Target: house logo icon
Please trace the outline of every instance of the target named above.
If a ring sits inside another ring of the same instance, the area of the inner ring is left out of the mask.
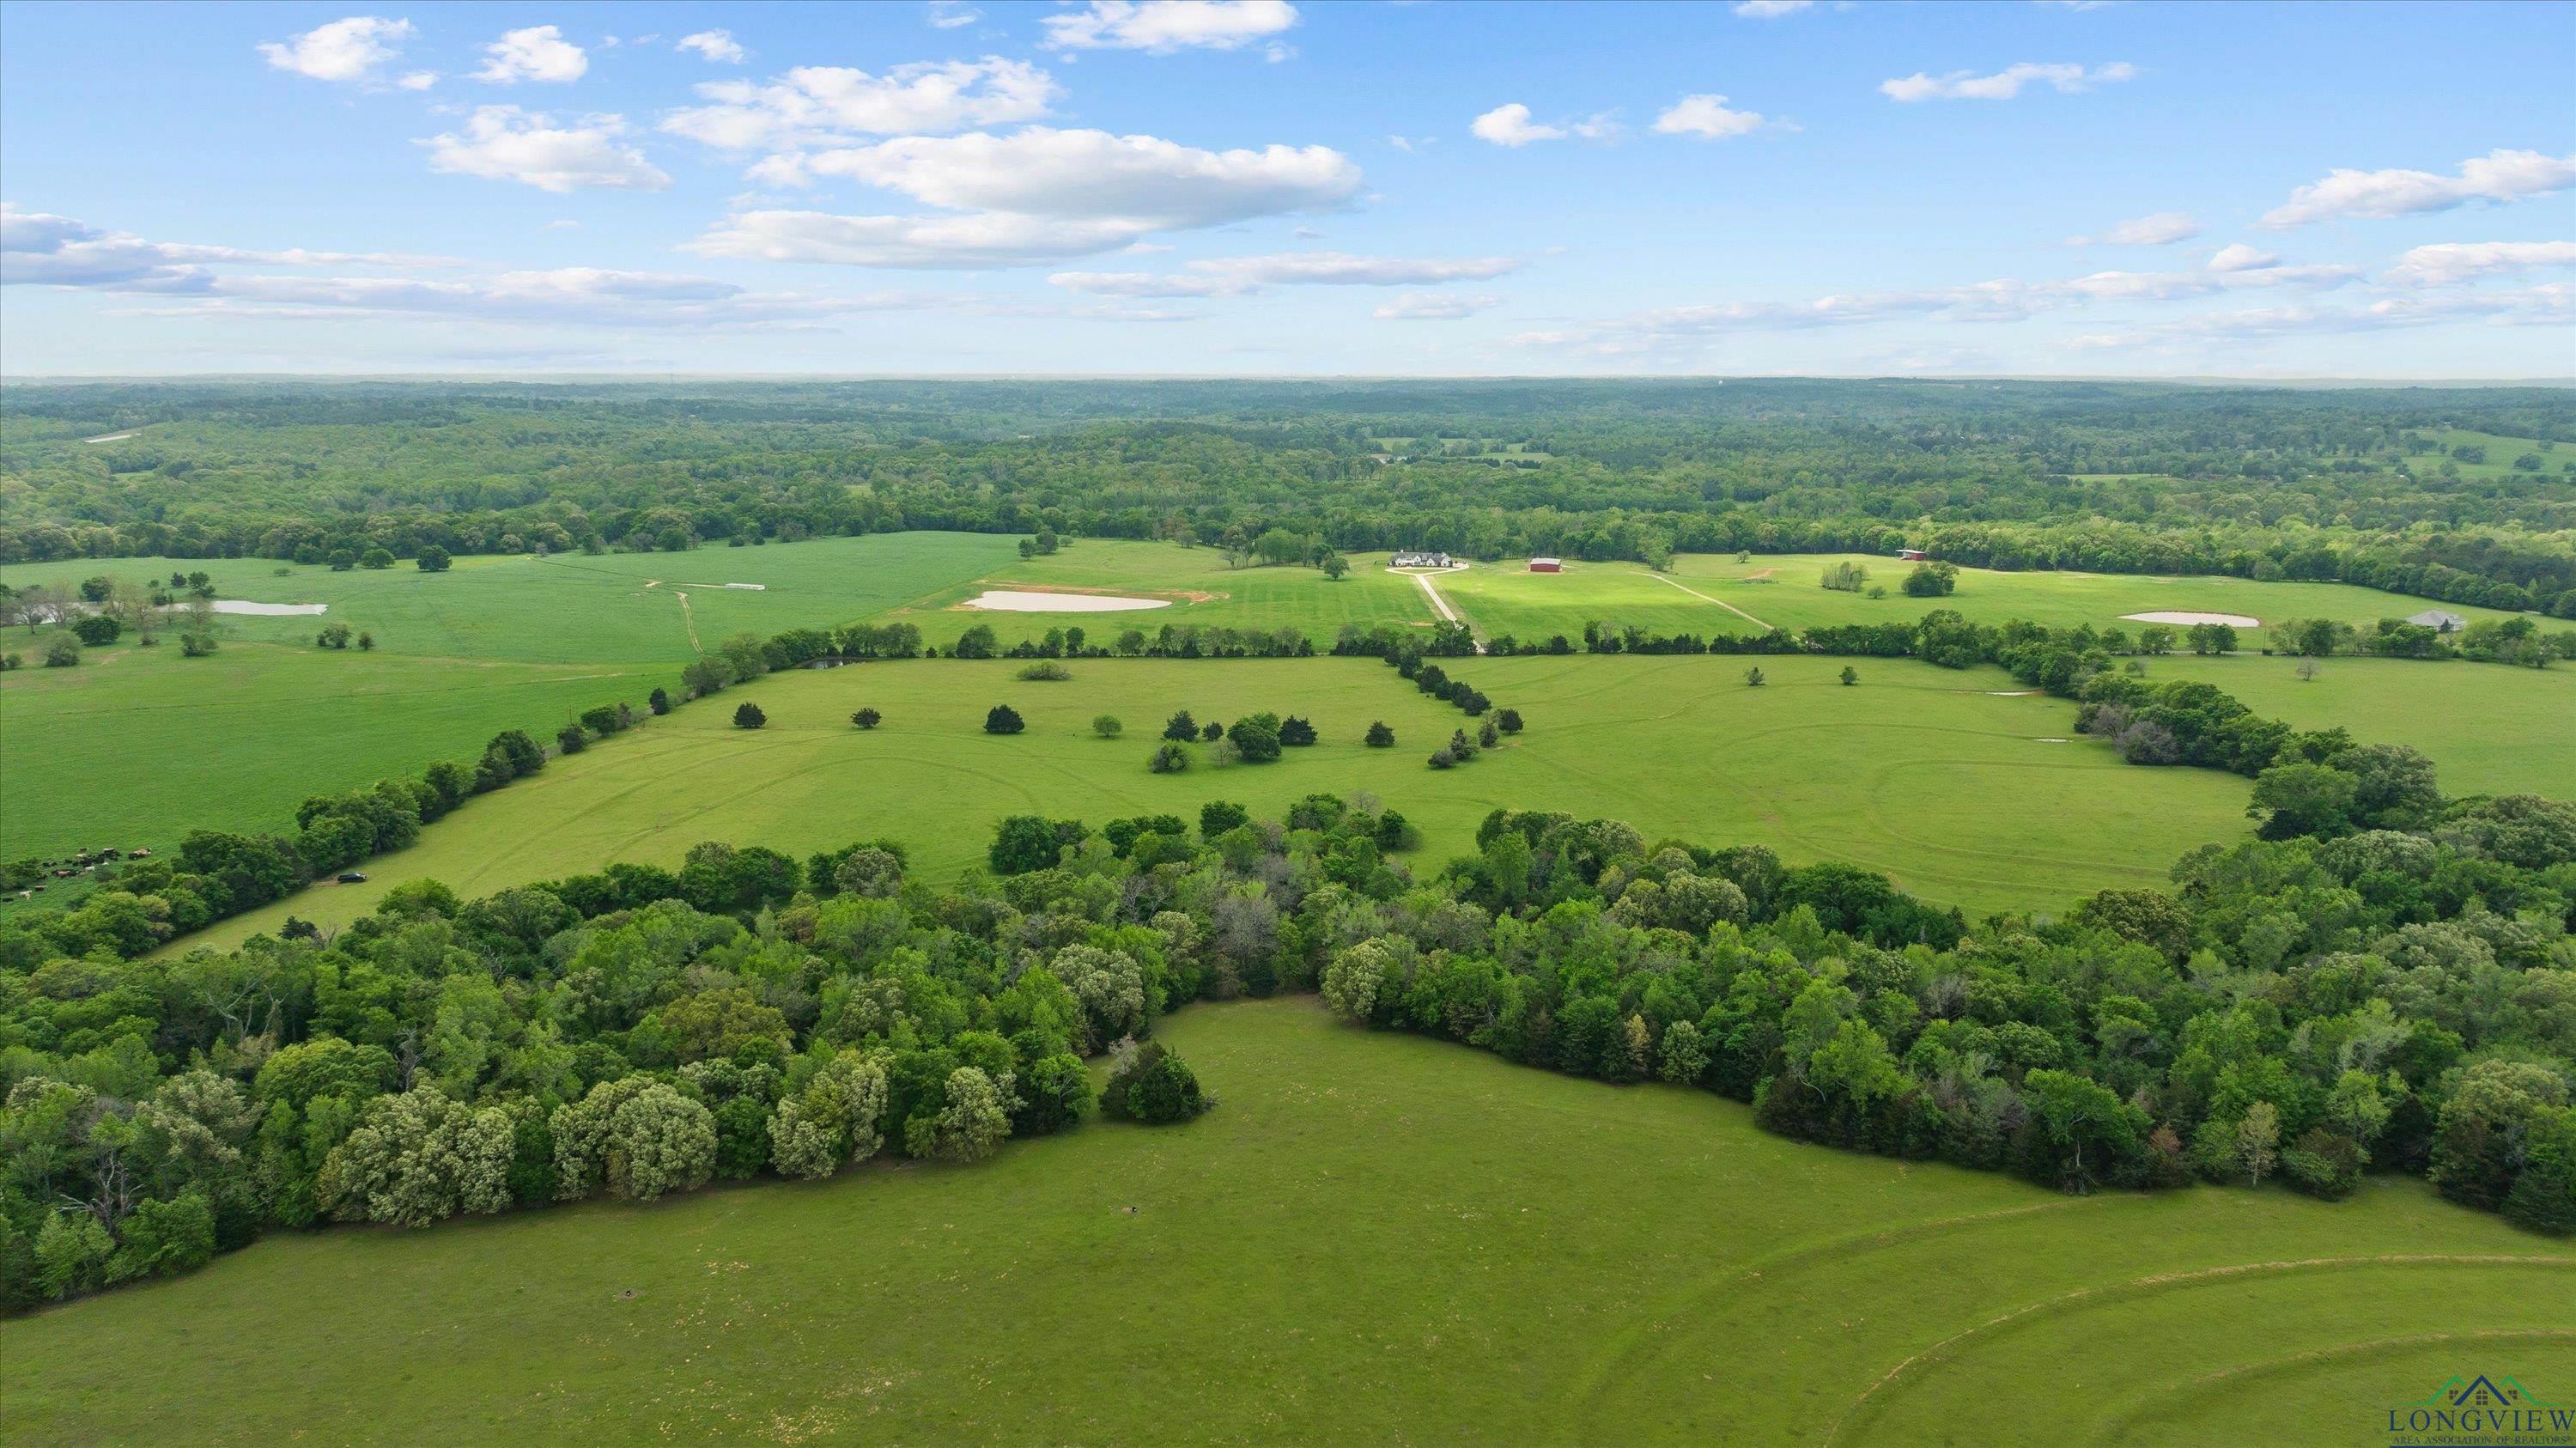
[[[2576,1404],[2545,1399],[2529,1390],[2512,1374],[2455,1375],[2425,1399],[2388,1408],[2386,1427],[2390,1448],[2576,1448]]]

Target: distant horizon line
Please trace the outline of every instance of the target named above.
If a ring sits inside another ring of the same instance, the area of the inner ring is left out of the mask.
[[[1598,374],[1580,373],[1398,373],[986,372],[394,371],[209,371],[198,372],[0,374],[0,387],[57,384],[246,381],[351,382],[520,382],[534,385],[583,382],[1218,382],[1265,383],[1336,382],[1749,382],[1754,381],[1897,382],[2153,383],[2186,386],[2228,385],[2330,387],[2418,386],[2455,388],[2518,387],[2576,388],[2576,375],[2451,377],[2411,375],[2321,375],[1957,373],[1825,373],[1795,372]]]

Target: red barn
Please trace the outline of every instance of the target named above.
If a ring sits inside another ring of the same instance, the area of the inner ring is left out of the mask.
[[[1913,548],[1903,548],[1898,551],[1897,557],[1902,561],[1923,561],[1926,557],[1925,550]]]
[[[1560,573],[1562,569],[1561,559],[1551,558],[1533,558],[1529,561],[1528,570],[1535,573]]]

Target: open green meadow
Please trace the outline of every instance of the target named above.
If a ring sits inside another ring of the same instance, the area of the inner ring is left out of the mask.
[[[628,664],[540,664],[329,651],[255,643],[228,644],[212,658],[186,659],[172,640],[159,646],[92,649],[76,669],[25,668],[0,679],[0,857],[52,856],[78,848],[166,848],[194,828],[284,831],[301,799],[417,772],[440,758],[471,762],[486,739],[506,728],[550,731],[584,708],[624,699],[640,707],[651,686],[676,681],[676,669]]]
[[[1227,798],[1274,817],[1306,793],[1373,793],[1422,827],[1421,869],[1474,850],[1474,827],[1494,808],[1560,810],[1704,843],[1766,844],[1795,861],[1844,860],[1886,872],[1923,897],[1975,911],[2060,908],[2103,887],[2157,885],[2184,850],[2244,833],[2245,781],[2206,770],[2140,770],[2091,740],[2069,740],[2071,705],[2019,692],[2000,670],[1948,671],[1905,660],[1863,661],[1860,687],[1835,683],[1842,659],[1764,659],[1765,687],[1746,687],[1742,661],[1699,656],[1623,659],[1579,657],[1458,660],[1457,673],[1528,718],[1528,732],[1452,771],[1430,770],[1427,754],[1468,720],[1373,660],[1084,660],[1065,683],[1019,682],[1011,662],[907,661],[774,674],[595,746],[427,828],[419,845],[370,861],[366,885],[321,887],[219,925],[184,944],[228,942],[278,927],[289,913],[325,924],[345,924],[401,880],[437,878],[469,896],[630,859],[676,865],[690,844],[712,839],[805,853],[887,834],[908,844],[917,869],[942,878],[982,859],[997,818],[1027,812],[1097,824],[1126,814],[1195,813],[1208,799]],[[1324,741],[1268,765],[1202,763],[1184,775],[1152,775],[1145,763],[1164,720],[1177,708],[1225,722],[1262,709],[1312,718]],[[1027,733],[999,738],[980,732],[986,709],[1007,702],[1027,718]],[[756,733],[731,726],[736,704],[757,701],[771,722]],[[1396,748],[1365,748],[1366,725],[1382,718],[1397,732]],[[1096,738],[1090,721],[1108,712],[1126,723],[1123,739]],[[848,718],[861,705],[884,711],[883,727],[859,732]]]
[[[1051,555],[1019,559],[881,618],[914,623],[933,646],[946,647],[968,628],[989,623],[1004,644],[1040,637],[1052,627],[1081,626],[1091,640],[1106,642],[1131,626],[1151,635],[1166,624],[1245,629],[1299,629],[1327,648],[1345,623],[1428,626],[1437,616],[1413,579],[1385,571],[1388,554],[1350,554],[1350,572],[1338,581],[1302,565],[1230,568],[1219,549],[1127,540],[1084,538]],[[1163,607],[1077,613],[1014,613],[967,609],[961,605],[986,589],[1095,592],[1169,600]]]
[[[1481,634],[1537,638],[1560,632],[1576,639],[1587,621],[1632,625],[1659,634],[1758,633],[1760,624],[1789,629],[1860,623],[1911,623],[1933,608],[1950,608],[1981,624],[2024,619],[2054,627],[2119,627],[2134,635],[2141,625],[2122,616],[2153,611],[2221,612],[2256,618],[2266,625],[2294,618],[2329,618],[2362,626],[2439,607],[2473,620],[2513,615],[2340,584],[2260,581],[2222,576],[2164,577],[1962,568],[1954,595],[1932,599],[1906,596],[1901,584],[1914,565],[1883,557],[1855,554],[1764,554],[1739,563],[1732,555],[1680,555],[1661,577],[1637,563],[1569,561],[1561,574],[1530,574],[1523,559],[1480,566],[1435,581]],[[1888,591],[1884,598],[1824,589],[1823,570],[1841,561],[1859,563]]]
[[[2343,726],[2362,742],[2405,744],[2435,760],[2445,794],[2536,793],[2560,800],[2576,794],[2576,668],[2538,670],[2461,662],[2339,657],[2320,661],[2314,679],[2301,680],[2296,658],[2240,655],[2223,658],[2171,657],[2150,662],[2150,679],[2200,679],[2230,692],[2257,712],[2305,729]]]
[[[2420,429],[2414,433],[2444,449],[2443,453],[2426,454],[2412,460],[2412,466],[2420,472],[2432,472],[2448,464],[2455,466],[2462,477],[2484,479],[2533,478],[2532,471],[2513,468],[2515,459],[2529,453],[2541,457],[2543,473],[2558,473],[2571,458],[2563,447],[2544,441],[2450,427]],[[2461,445],[2485,449],[2483,459],[2472,461],[2444,455]]]
[[[1439,849],[1457,848],[1488,808],[1535,805],[1627,818],[1651,830],[1769,844],[1798,859],[1845,858],[1883,869],[1925,895],[1976,909],[2052,905],[2110,883],[2151,883],[2180,849],[2240,830],[2241,784],[2176,771],[2128,778],[2091,744],[2035,744],[2069,732],[2063,705],[1986,697],[2005,681],[1863,660],[1863,690],[1823,688],[1842,661],[1771,661],[1772,689],[1742,689],[1740,660],[1474,660],[1461,671],[1541,726],[1513,750],[1441,776],[1421,760],[1461,720],[1370,664],[1085,664],[1069,686],[1016,686],[998,664],[959,694],[951,662],[766,681],[750,696],[788,706],[754,746],[722,727],[731,705],[707,706],[549,773],[526,805],[479,804],[472,814],[526,811],[505,851],[458,844],[486,872],[558,874],[642,848],[673,856],[701,834],[839,842],[930,804],[955,822],[925,848],[944,869],[973,858],[993,817],[1021,810],[1106,818],[1238,792],[1266,808],[1313,790],[1372,789],[1417,816]],[[92,648],[77,669],[23,669],[0,681],[0,856],[50,855],[79,846],[168,847],[188,828],[279,829],[299,800],[473,754],[503,728],[547,736],[581,709],[672,687],[695,642],[866,619],[911,621],[939,648],[980,622],[1009,642],[1078,624],[1097,639],[1171,623],[1298,629],[1326,641],[1345,623],[1427,626],[1435,616],[1418,582],[1363,554],[1339,582],[1306,567],[1228,568],[1216,549],[1093,539],[1029,560],[1000,535],[904,533],[680,553],[463,558],[447,573],[286,567],[259,561],[74,560],[9,570],[17,585],[207,571],[224,598],[331,605],[324,617],[225,617],[221,653],[185,660],[174,646]],[[2336,659],[2313,685],[2298,685],[2285,663],[2251,658],[2158,661],[2157,672],[2247,681],[2253,707],[2426,750],[2453,789],[2563,789],[2576,772],[2566,673]],[[1751,631],[1746,615],[1783,626],[1914,619],[1930,601],[1829,592],[1814,581],[1831,556],[1683,557],[1666,576],[1633,564],[1574,564],[1556,576],[1500,564],[1438,576],[1435,585],[1483,634],[1574,635],[1596,618],[1662,633]],[[2154,606],[2371,620],[2423,602],[2337,585],[1969,570],[1946,605],[1983,619],[2104,624]],[[1151,779],[1139,762],[1162,716],[1181,706],[1229,719],[1260,708],[1317,716],[1331,742],[1283,767]],[[2134,848],[2075,845],[1989,802],[2074,779]],[[960,606],[986,588],[1124,592],[1172,601],[1165,608],[1080,614],[983,612]],[[632,802],[560,820],[551,780],[633,770]],[[975,730],[988,703],[1032,696],[1048,723],[1004,746]],[[319,650],[310,638],[326,620],[375,634],[374,652]],[[1404,741],[1385,755],[1356,749],[1358,730],[1384,714]],[[888,709],[895,722],[865,742],[844,726],[858,702]],[[1086,732],[1096,712],[1129,714],[1130,741],[1103,746]],[[820,793],[765,773],[782,762],[834,777]],[[665,837],[664,821],[705,819],[701,832]],[[385,871],[441,849],[444,830]]]
[[[374,634],[379,652],[538,663],[683,663],[694,656],[691,633],[707,648],[744,629],[769,635],[795,627],[830,627],[902,608],[1016,560],[1015,539],[994,535],[914,532],[671,553],[469,556],[440,573],[424,573],[407,562],[389,569],[334,572],[325,566],[280,564],[267,560],[69,560],[0,570],[0,582],[72,585],[93,576],[144,583],[180,572],[207,572],[220,597],[263,603],[328,605],[324,616],[226,616],[221,620],[224,637],[307,646],[321,627],[334,622]]]
[[[1304,998],[1193,1007],[1157,1025],[1223,1104],[1187,1128],[1092,1123],[969,1168],[879,1164],[812,1185],[773,1184],[461,1221],[418,1233],[353,1228],[270,1238],[188,1276],[0,1323],[0,1421],[28,1442],[321,1441],[1409,1442],[1907,1444],[2380,1442],[2389,1405],[2420,1401],[2455,1374],[2511,1373],[2547,1398],[2576,1383],[2576,1255],[2405,1182],[2376,1181],[2338,1205],[2271,1188],[2064,1197],[2005,1178],[1821,1149],[1758,1132],[1746,1108],[1700,1091],[1601,1084],[1515,1067],[1485,1053],[1343,1025]]]

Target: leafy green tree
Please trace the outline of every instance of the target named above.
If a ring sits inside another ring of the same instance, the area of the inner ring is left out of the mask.
[[[733,717],[734,727],[755,730],[765,727],[767,716],[756,702],[745,701],[736,708]]]
[[[851,717],[852,722],[858,729],[871,730],[877,727],[882,720],[882,713],[871,706],[855,711]]]
[[[358,560],[361,567],[372,570],[390,569],[397,560],[393,553],[382,547],[371,547],[364,552]]]
[[[1227,732],[1227,738],[1234,746],[1240,758],[1248,763],[1263,763],[1276,761],[1282,754],[1281,738],[1276,728],[1268,724],[1259,716],[1238,720]]]
[[[123,626],[118,619],[106,614],[90,614],[77,619],[72,626],[73,633],[80,643],[91,646],[105,646],[115,643],[123,631]]]
[[[852,1051],[841,1051],[812,1074],[801,1091],[780,1101],[769,1127],[774,1149],[773,1164],[782,1175],[802,1179],[819,1179],[875,1154],[883,1142],[878,1127],[886,1105],[887,1086],[884,1068]]]
[[[450,554],[442,547],[433,544],[424,546],[417,556],[416,563],[420,571],[433,573],[448,571],[452,562]]]
[[[987,862],[995,874],[1009,876],[1050,868],[1057,864],[1061,849],[1080,840],[1084,832],[1079,822],[1049,820],[1040,816],[1020,815],[1005,818],[997,825],[994,840],[988,849]]]
[[[1198,726],[1190,711],[1184,709],[1174,713],[1166,724],[1161,737],[1166,740],[1183,743],[1194,742],[1198,737]]]
[[[1091,724],[1095,733],[1101,739],[1115,739],[1123,733],[1123,723],[1117,716],[1105,713],[1095,717]]]
[[[1058,1052],[1032,1061],[1015,1084],[1020,1104],[1011,1114],[1011,1135],[1023,1137],[1047,1134],[1073,1126],[1092,1109],[1098,1093],[1088,1068],[1080,1058],[1068,1052]]]
[[[1396,742],[1396,738],[1391,728],[1382,721],[1373,721],[1366,732],[1364,742],[1368,747],[1379,748],[1392,747]]]
[[[1015,735],[1024,731],[1025,722],[1016,710],[1006,704],[994,706],[988,713],[983,728],[986,733],[994,735]]]
[[[507,1182],[516,1133],[507,1114],[495,1108],[476,1109],[450,1100],[435,1086],[424,1085],[402,1094],[378,1097],[366,1105],[353,1128],[324,1161],[316,1183],[316,1200],[322,1209],[341,1219],[410,1227],[425,1226],[456,1214],[497,1212],[510,1203]]]
[[[2256,1101],[2246,1112],[2236,1130],[2234,1142],[2234,1157],[2237,1167],[2245,1173],[2249,1185],[2256,1186],[2278,1165],[2278,1148],[2280,1137],[2280,1119],[2278,1110],[2270,1102]]]
[[[1743,675],[1744,681],[1749,687],[1762,687],[1765,682],[1765,676],[1759,666],[1754,666],[1747,669]]]
[[[933,1112],[914,1115],[906,1124],[906,1150],[911,1156],[960,1164],[983,1161],[997,1152],[1010,1133],[1010,1101],[989,1075],[975,1067],[957,1067],[946,1080],[943,1103]]]
[[[2262,822],[2259,831],[2263,839],[2278,840],[2307,836],[2330,838],[2350,833],[2356,827],[2353,818],[2359,795],[2359,781],[2352,775],[2325,765],[2300,762],[2273,766],[2258,775],[2247,815]]]
[[[56,1212],[47,1212],[34,1240],[33,1251],[37,1280],[45,1295],[62,1300],[100,1286],[116,1244],[96,1217],[86,1212]]]
[[[2474,1207],[2495,1209],[2509,1199],[2526,1164],[2536,1127],[2567,1106],[2568,1086],[2558,1073],[2531,1062],[2489,1060],[2468,1068],[2439,1112],[2431,1146],[2429,1177],[2444,1196]]]
[[[656,686],[648,696],[648,709],[655,717],[666,715],[672,710],[672,700],[666,689]]]
[[[1184,1061],[1157,1042],[1149,1042],[1121,1054],[1113,1066],[1102,1096],[1102,1109],[1110,1115],[1147,1124],[1171,1124],[1192,1120],[1215,1105]]]
[[[1048,970],[1065,988],[1080,1011],[1075,1026],[1074,1045],[1085,1054],[1099,1052],[1118,1040],[1144,1033],[1148,1024],[1148,997],[1143,967],[1126,952],[1106,950],[1091,945],[1069,945],[1058,951],[1048,962]]]
[[[718,1143],[713,1116],[704,1105],[649,1077],[631,1076],[598,1083],[578,1102],[556,1109],[551,1124],[556,1156],[559,1200],[575,1200],[605,1188],[612,1196],[647,1202],[671,1191],[692,1190],[711,1179]]]
[[[990,625],[978,624],[964,631],[951,649],[952,657],[970,660],[995,658],[999,651],[997,636]]]

